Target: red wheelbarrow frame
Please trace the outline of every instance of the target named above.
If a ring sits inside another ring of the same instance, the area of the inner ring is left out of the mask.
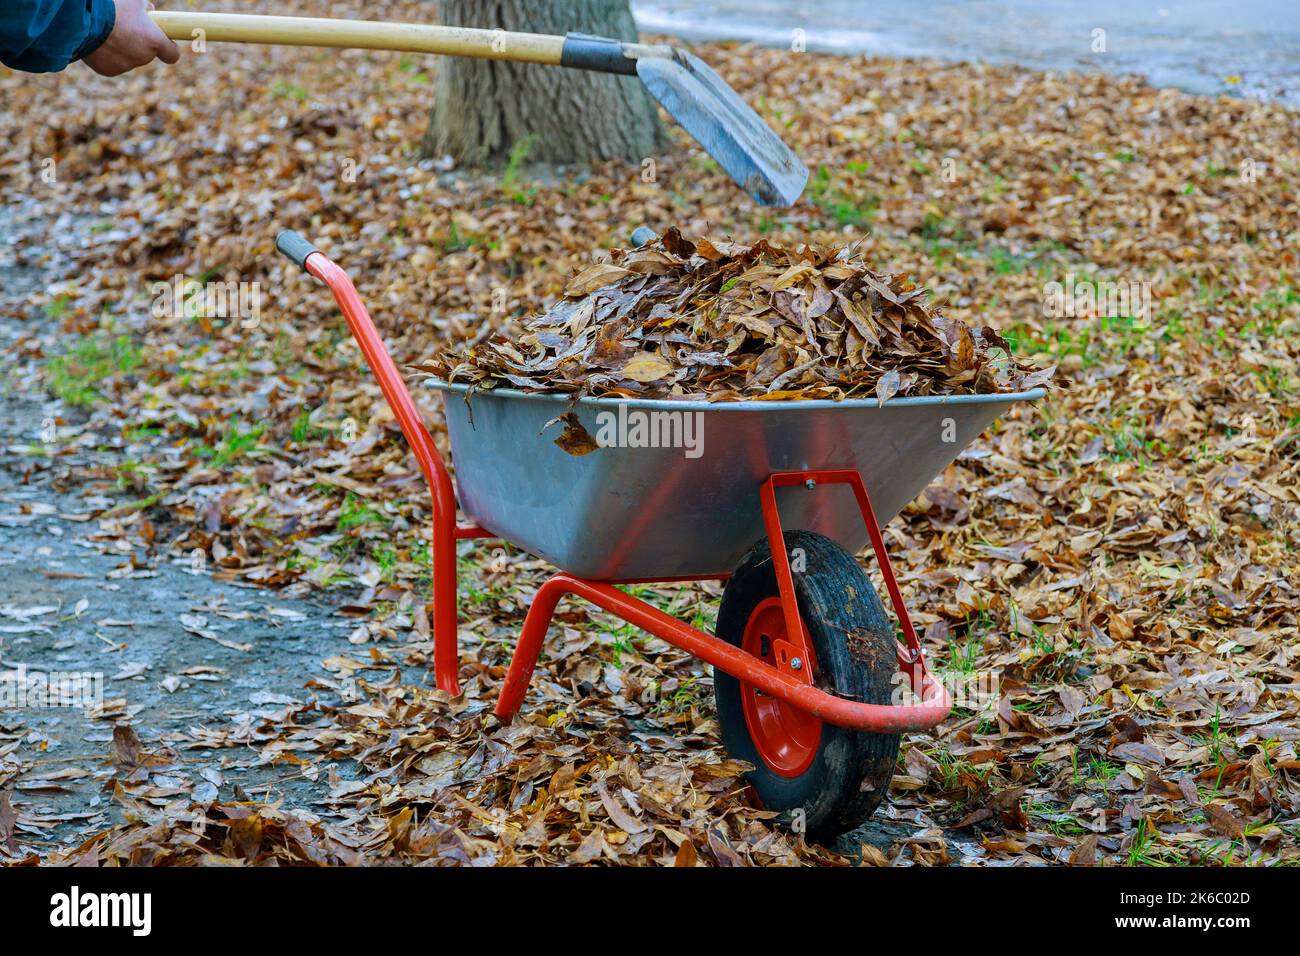
[[[656,579],[637,581],[594,581],[558,571],[540,587],[528,611],[494,713],[509,721],[521,706],[557,604],[564,595],[576,595],[758,689],[836,726],[886,734],[929,729],[947,717],[953,704],[944,686],[928,671],[922,649],[903,601],[870,500],[859,473],[852,470],[812,470],[772,474],[758,489],[788,635],[795,635],[798,643],[778,650],[776,667],[765,663],[734,645],[688,625],[615,586],[621,584],[716,579],[720,577]],[[909,679],[915,703],[886,705],[847,700],[813,686],[812,668],[790,667],[792,658],[812,659],[808,635],[800,618],[794,582],[776,503],[776,488],[803,485],[812,491],[819,484],[849,484],[855,496],[904,638],[898,645],[898,664]],[[497,537],[478,525],[458,525],[456,499],[451,477],[400,374],[349,276],[337,264],[295,233],[285,232],[276,238],[278,249],[330,288],[427,480],[432,496],[432,581],[435,685],[452,695],[459,695],[457,539]]]

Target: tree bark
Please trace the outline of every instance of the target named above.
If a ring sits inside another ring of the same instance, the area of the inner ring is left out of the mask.
[[[518,144],[526,144],[528,161],[563,163],[617,159],[638,163],[664,149],[669,143],[658,117],[657,104],[636,78],[574,70],[561,67],[450,57],[438,61],[434,106],[422,146],[425,155],[450,155],[460,164],[472,166],[500,166]],[[635,41],[638,33],[627,0],[440,0],[441,20],[443,24],[561,35],[573,31]]]

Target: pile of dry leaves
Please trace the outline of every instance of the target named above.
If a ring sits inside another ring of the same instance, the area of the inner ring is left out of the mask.
[[[568,281],[563,302],[528,322],[517,340],[498,335],[465,351],[450,349],[416,368],[445,380],[489,388],[503,383],[525,390],[612,397],[723,401],[754,400],[840,399],[874,393],[881,405],[893,396],[1023,391],[1048,382],[1055,370],[1016,365],[1005,340],[990,326],[974,330],[929,308],[924,290],[902,275],[873,273],[850,246],[826,249],[804,244],[788,249],[763,238],[751,245],[705,238],[691,243],[673,226],[663,236],[632,250],[615,249],[609,262],[592,264]]]

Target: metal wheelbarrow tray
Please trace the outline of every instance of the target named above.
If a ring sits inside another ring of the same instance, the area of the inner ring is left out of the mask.
[[[884,798],[896,764],[901,732],[933,728],[949,714],[953,701],[930,670],[890,564],[878,518],[890,519],[1013,402],[1042,398],[1042,390],[1014,394],[846,401],[699,403],[583,399],[496,389],[467,395],[465,386],[441,384],[463,510],[477,523],[459,524],[456,489],[417,408],[350,279],[343,270],[298,234],[282,232],[276,247],[333,292],[430,486],[432,501],[432,609],[435,683],[450,695],[459,695],[457,540],[500,536],[561,568],[539,588],[527,612],[494,712],[507,721],[519,711],[558,601],[578,596],[712,665],[718,722],[727,751],[753,765],[747,781],[762,804],[798,832],[822,839],[858,826]],[[704,632],[623,591],[620,583],[726,579],[714,634]],[[869,540],[898,622],[890,622],[868,576],[854,557]],[[569,454],[553,441],[570,411],[588,432],[584,455]]]
[[[573,404],[568,396],[499,389],[470,391],[466,385],[435,382],[430,386],[446,393],[445,411],[463,510],[487,530],[577,576],[606,581],[713,577],[728,574],[765,531],[756,490],[771,474],[812,470],[854,470],[862,476],[879,522],[887,523],[1011,404],[1043,396],[1043,392],[893,399],[881,408],[876,400],[741,402],[713,403],[585,398]],[[855,555],[868,544],[868,534],[848,487],[811,495],[798,488],[781,488],[776,497],[785,526],[820,532]],[[690,437],[693,446],[646,447],[604,446],[583,455],[570,454],[553,442],[565,425],[554,420],[572,408],[590,436],[641,429],[641,439]]]

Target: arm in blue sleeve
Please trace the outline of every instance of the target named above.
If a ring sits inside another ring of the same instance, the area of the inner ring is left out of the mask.
[[[115,8],[113,0],[6,0],[0,8],[0,61],[12,69],[28,72],[56,72],[98,48],[107,39],[115,24]]]

